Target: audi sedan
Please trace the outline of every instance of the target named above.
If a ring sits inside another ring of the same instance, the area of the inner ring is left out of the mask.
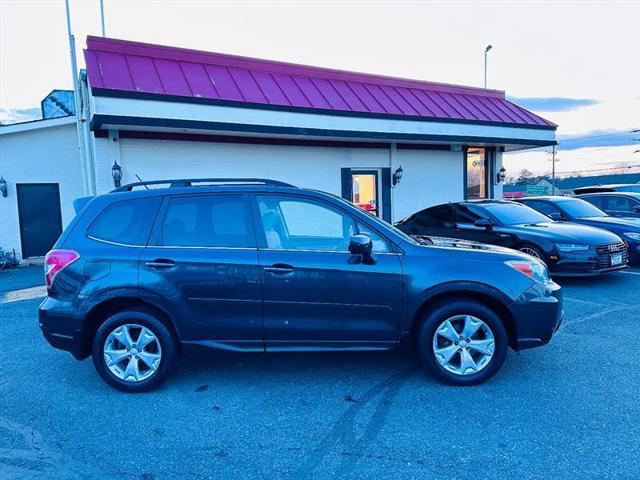
[[[414,236],[427,236],[448,237],[474,241],[516,249],[542,260],[548,265],[550,273],[556,276],[592,276],[628,268],[628,255],[626,245],[618,235],[602,229],[572,223],[555,221],[547,216],[523,204],[509,201],[488,200],[444,204],[422,210],[399,222],[396,226],[405,233]]]
[[[630,263],[640,262],[640,218],[620,218],[609,215],[592,204],[582,199],[556,196],[548,196],[546,197],[539,197],[523,198],[518,201],[537,210],[555,220],[568,222],[600,228],[611,232],[621,237],[627,246]]]

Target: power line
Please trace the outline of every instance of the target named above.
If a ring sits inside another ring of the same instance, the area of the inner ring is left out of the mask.
[[[556,174],[580,173],[591,172],[605,171],[610,170],[629,169],[636,168],[640,168],[640,164],[636,165],[633,165],[615,166],[604,168],[596,169],[576,170],[561,172],[556,172]]]

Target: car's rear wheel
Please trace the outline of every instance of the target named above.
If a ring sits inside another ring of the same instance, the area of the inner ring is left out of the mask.
[[[111,386],[119,390],[132,393],[148,391],[158,386],[165,378],[175,357],[175,342],[166,326],[150,312],[138,310],[126,310],[113,315],[101,325],[95,335],[92,352],[94,366],[102,378]]]
[[[441,304],[427,314],[420,327],[417,338],[419,356],[422,366],[444,382],[455,385],[476,385],[489,379],[498,371],[504,362],[508,347],[508,336],[503,322],[493,311],[481,303],[470,300],[455,300]]]

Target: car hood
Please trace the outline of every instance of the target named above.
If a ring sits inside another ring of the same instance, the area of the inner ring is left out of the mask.
[[[608,231],[590,226],[567,222],[540,222],[542,223],[509,226],[509,230],[515,233],[519,232],[544,235],[548,239],[557,242],[568,242],[595,245],[605,243],[610,243],[619,242],[620,238],[616,235]]]
[[[633,232],[640,232],[640,218],[616,217],[610,217],[591,217],[581,218],[580,221],[586,223],[591,226],[606,228],[613,227],[622,227],[626,230]]]
[[[531,257],[519,251],[504,247],[498,246],[467,240],[458,239],[446,237],[428,236],[412,236],[423,246],[441,248],[446,250],[451,254],[457,257],[462,257],[475,260],[494,260],[498,261],[515,260],[531,260]],[[491,254],[497,255],[494,258]]]

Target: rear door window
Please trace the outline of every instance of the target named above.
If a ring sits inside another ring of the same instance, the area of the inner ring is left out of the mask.
[[[131,246],[145,246],[147,242],[157,211],[161,201],[161,197],[147,197],[116,202],[109,205],[100,213],[90,226],[87,233],[91,238]]]
[[[212,247],[245,248],[255,246],[251,229],[248,208],[243,195],[239,194],[212,194],[175,197],[170,199],[161,226],[160,238],[163,246],[184,247]]]

